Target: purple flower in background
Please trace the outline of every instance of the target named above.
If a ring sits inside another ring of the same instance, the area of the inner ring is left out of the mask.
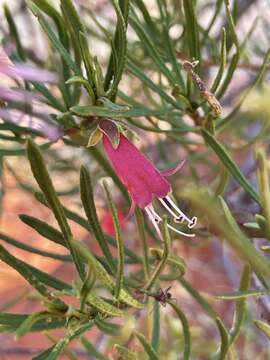
[[[40,69],[29,65],[21,64],[13,64],[3,49],[0,49],[0,73],[4,74],[12,78],[21,78],[25,80],[31,81],[44,82],[57,82],[57,75],[49,71]]]
[[[38,115],[32,114],[28,114],[16,109],[10,109],[0,108],[0,116],[4,121],[18,125],[22,127],[29,128],[40,134],[45,137],[52,141],[56,141],[63,136],[63,131],[59,128],[51,123],[50,117],[46,115],[42,115],[42,120]]]
[[[27,128],[29,128],[52,141],[55,141],[64,135],[60,128],[53,124],[51,117],[42,109],[42,114],[34,111],[30,115],[19,110],[7,108],[0,108],[0,117],[5,121]],[[56,75],[48,71],[46,71],[23,64],[18,64],[14,65],[10,60],[4,51],[5,50],[0,49],[0,73],[8,76],[13,79],[19,80],[21,79],[29,81],[46,82],[54,82],[58,79]],[[32,109],[35,105],[33,101],[40,100],[39,96],[28,91],[19,88],[17,89],[12,89],[0,86],[0,98],[8,102],[21,102],[30,105]]]
[[[159,234],[160,232],[158,225],[162,219],[155,210],[152,204],[153,199],[157,198],[163,206],[173,218],[176,223],[187,222],[189,228],[193,228],[196,224],[198,218],[194,217],[190,219],[182,212],[168,195],[171,190],[171,186],[165,177],[172,175],[182,167],[184,162],[177,166],[176,168],[161,172],[155,168],[151,162],[122,134],[120,134],[119,144],[117,148],[113,147],[110,140],[107,136],[103,136],[103,144],[106,152],[117,174],[130,193],[133,203],[131,209],[136,205],[145,210]],[[168,224],[169,228],[182,235],[191,237],[195,234],[186,234]]]

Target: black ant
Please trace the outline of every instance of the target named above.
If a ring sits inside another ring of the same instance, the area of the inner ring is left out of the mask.
[[[166,307],[166,305],[168,301],[173,299],[172,296],[171,292],[169,291],[171,288],[171,286],[164,290],[163,291],[160,287],[158,291],[159,292],[153,293],[146,291],[139,291],[145,293],[146,295],[152,297],[164,307]]]

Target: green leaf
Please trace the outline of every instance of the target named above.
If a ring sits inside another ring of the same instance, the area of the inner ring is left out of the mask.
[[[53,7],[49,1],[45,0],[32,0],[30,1],[36,5],[36,6],[50,17],[52,18],[56,25],[59,35],[59,37],[66,48],[68,48],[69,41],[68,36],[64,22],[59,12]]]
[[[94,101],[95,97],[95,95],[93,89],[88,81],[81,76],[75,75],[66,81],[66,84],[80,84],[84,86],[84,87],[87,91],[91,99]]]
[[[135,212],[136,220],[139,234],[141,242],[143,253],[143,262],[144,276],[145,280],[148,280],[150,273],[150,268],[148,256],[148,245],[146,241],[145,226],[145,224],[142,210],[138,207],[136,207]]]
[[[97,97],[95,80],[96,76],[95,75],[95,71],[94,60],[89,48],[86,35],[82,32],[80,32],[79,35],[79,42],[83,59],[87,75],[88,80],[93,91],[95,95],[95,99]]]
[[[176,275],[175,273],[176,278],[182,277],[185,274],[186,270],[186,265],[183,259],[180,257],[174,254],[170,254],[167,258],[166,264],[172,267],[174,271],[177,270]],[[162,250],[158,248],[150,248],[150,251],[153,256],[158,260],[160,261],[162,258],[163,254],[163,250]]]
[[[80,31],[84,31],[84,27],[80,20],[80,16],[77,12],[72,0],[61,0],[60,3],[61,9],[64,10],[64,13],[67,14],[71,25],[72,25],[73,30],[77,36],[78,37]]]
[[[238,183],[252,198],[255,201],[260,205],[260,199],[258,194],[242,173],[236,164],[225,149],[223,145],[218,142],[207,130],[201,129],[202,134],[207,144],[210,145],[213,150],[222,162],[229,172]]]
[[[81,340],[82,345],[83,345],[89,354],[90,355],[95,359],[100,360],[108,360],[108,357],[105,356],[98,351],[93,344],[84,337],[82,337]]]
[[[145,31],[139,21],[138,22],[134,16],[130,16],[129,22],[141,41],[143,47],[145,47],[148,53],[152,60],[156,65],[157,69],[166,76],[170,83],[173,84],[175,83],[175,79],[171,71],[166,67],[165,63],[160,54],[154,43]]]
[[[47,360],[49,355],[50,355],[54,347],[54,344],[53,346],[47,349],[38,355],[32,358],[32,360]]]
[[[256,290],[238,291],[223,293],[217,294],[215,297],[221,300],[242,300],[251,297],[258,297],[265,296],[270,294],[270,289],[260,289]]]
[[[115,112],[122,112],[124,113],[130,110],[132,107],[128,105],[123,105],[117,104],[109,100],[108,98],[104,97],[100,97],[99,100],[104,106],[106,109],[110,110],[114,113]]]
[[[127,68],[132,74],[138,78],[148,87],[153,91],[156,93],[164,100],[168,103],[174,106],[174,108],[182,110],[182,105],[177,102],[162,89],[161,86],[156,85],[148,76],[146,76],[144,72],[138,67],[134,64],[130,58],[128,58]]]
[[[25,155],[25,148],[23,147],[19,147],[17,148],[1,149],[0,147],[0,156],[20,156]],[[39,147],[40,150],[45,150],[49,148],[52,144],[53,143],[49,142],[44,144],[43,144],[40,146]],[[22,132],[25,133],[29,129],[23,128],[21,127]],[[17,127],[16,129],[18,129]]]
[[[115,344],[114,347],[117,353],[120,358],[120,359],[125,360],[138,360],[138,358],[137,354],[133,352],[127,348],[118,344]]]
[[[168,302],[174,310],[178,316],[182,324],[184,340],[184,349],[183,360],[188,360],[190,359],[191,345],[191,341],[189,325],[186,317],[184,313],[180,308],[174,301],[170,300]]]
[[[76,75],[80,75],[81,73],[80,69],[77,66],[64,46],[54,33],[49,24],[41,13],[36,6],[34,8],[32,4],[31,9],[33,13],[37,18],[43,30],[46,34],[52,43],[54,47],[61,55],[66,64],[69,68],[73,70]]]
[[[95,270],[91,267],[91,263],[89,263],[88,266],[88,273],[84,281],[80,290],[80,311],[82,312],[84,309],[85,304],[88,297],[95,284],[96,280],[96,275]]]
[[[223,323],[219,317],[217,317],[216,320],[217,326],[219,330],[221,339],[221,343],[219,353],[219,360],[225,360],[228,352],[230,343],[229,342],[229,334]]]
[[[29,315],[20,325],[17,329],[16,332],[16,337],[17,341],[19,339],[28,332],[29,332],[35,323],[41,320],[50,318],[51,314],[45,311],[41,312],[35,313]]]
[[[146,284],[144,285],[143,290],[145,291],[149,291],[158,279],[166,264],[169,254],[171,241],[167,225],[167,219],[164,217],[161,224],[161,230],[164,247],[162,254],[162,257],[150,277]]]
[[[113,4],[117,17],[117,23],[113,41],[111,43],[111,54],[107,71],[104,82],[104,88],[107,92],[109,99],[114,100],[117,93],[119,83],[121,79],[124,70],[126,58],[127,45],[126,34],[128,24],[129,8],[129,0],[124,0],[119,2],[115,0],[113,0]]]
[[[208,303],[196,289],[192,287],[192,285],[184,278],[180,278],[179,281],[180,283],[185,289],[195,300],[202,308],[206,313],[210,317],[215,320],[216,317],[218,317],[218,315],[215,311],[213,307]]]
[[[107,93],[107,98],[114,100],[117,93],[118,86],[123,74],[125,66],[126,59],[127,43],[126,35],[127,29],[127,20],[129,12],[129,0],[124,0],[123,5],[124,3],[124,9],[123,13],[118,3],[118,0],[112,0],[113,4],[117,17],[117,24],[115,37],[117,37],[117,42],[116,40],[114,44],[117,55],[117,63],[115,67],[113,76],[112,83]]]
[[[66,218],[61,204],[56,194],[50,177],[41,154],[38,148],[32,140],[28,140],[27,152],[29,161],[31,166],[32,172],[40,188],[44,194],[49,205],[52,210],[60,228],[64,237],[66,243],[71,252],[72,257],[75,264],[78,272],[81,278],[84,278],[84,269],[80,259],[72,247],[71,243],[72,235],[71,231]]]
[[[190,0],[183,0],[183,4],[185,16],[185,20],[186,38],[187,45],[189,49],[189,58],[192,59],[196,60],[200,60],[200,48],[199,33],[196,15],[195,14],[195,5],[196,3]]]
[[[210,91],[212,92],[210,93],[215,93],[217,89],[220,84],[225,68],[227,58],[226,43],[226,29],[224,28],[222,28],[222,37],[221,41],[220,58],[220,65],[217,74],[215,78],[212,86]]]
[[[99,316],[98,315],[95,319],[95,323],[97,326],[101,331],[101,332],[111,336],[119,336],[121,332],[122,328],[122,326],[117,324],[111,323],[107,321],[105,321]]]
[[[92,293],[88,295],[87,300],[88,303],[95,308],[101,313],[107,316],[114,317],[120,317],[124,315],[123,311],[104,300],[100,297],[97,296]]]
[[[29,315],[25,314],[16,314],[4,313],[0,313],[0,331],[13,332],[27,319]],[[65,325],[65,320],[58,319],[51,316],[50,321],[44,320],[40,320],[35,323],[29,330],[31,332],[43,331],[48,330],[54,329],[61,328]]]
[[[259,274],[265,275],[269,275],[270,271],[270,264],[268,260],[258,251],[255,248],[251,243],[249,239],[244,235],[231,213],[227,205],[223,199],[219,197],[229,228],[232,230],[232,236],[235,236],[230,240],[233,240],[233,246],[237,249],[239,253],[245,260],[249,262],[255,272]]]
[[[240,333],[241,327],[244,323],[247,312],[247,305],[246,298],[241,298],[243,299],[238,299],[236,300],[236,304],[233,322],[233,324],[230,331],[230,344],[233,344],[239,335]],[[243,270],[240,282],[239,291],[242,292],[247,292],[250,286],[251,280],[251,271],[250,266],[246,265]]]
[[[107,289],[112,293],[114,292],[116,284],[112,277],[108,274],[107,270],[98,262],[85,245],[77,241],[73,241],[73,244],[76,248],[79,253],[94,267],[95,271],[97,277],[106,289]],[[119,295],[119,300],[124,303],[132,307],[140,309],[144,308],[144,305],[139,302],[129,294],[126,290],[122,288]]]
[[[114,295],[116,299],[118,299],[122,288],[123,287],[124,271],[124,256],[125,258],[124,250],[124,241],[122,236],[121,227],[118,215],[118,212],[116,207],[112,199],[112,197],[107,183],[104,180],[103,184],[107,196],[107,200],[112,217],[115,231],[116,235],[117,248],[118,252],[117,256],[118,262],[116,276],[116,282],[115,291]]]
[[[152,339],[151,344],[153,348],[156,352],[158,352],[160,341],[160,305],[158,301],[154,301],[153,317],[152,334]]]
[[[169,34],[170,26],[170,16],[168,12],[167,5],[165,0],[161,0],[164,10],[164,14],[163,16],[163,11],[160,11],[162,17],[163,29],[164,41],[163,39],[164,44],[168,50],[166,52],[172,66],[174,72],[175,78],[175,80],[182,90],[186,87],[185,86],[182,75],[180,70],[181,66],[180,62],[178,60],[176,55],[175,46]]]
[[[67,218],[73,221],[81,226],[88,231],[92,233],[92,229],[88,221],[78,214],[73,211],[70,210],[65,207],[63,207]],[[140,257],[131,250],[125,246],[125,253],[132,261],[136,263],[140,263],[142,262]],[[103,234],[107,242],[114,247],[118,247],[115,239],[107,234]],[[43,205],[48,206],[45,199],[44,198],[43,194],[39,193],[35,193],[35,195],[38,201],[40,201]],[[58,243],[64,246],[66,246],[63,239],[61,244],[60,240]],[[54,239],[44,235],[44,236],[53,241],[54,241]],[[57,230],[53,228],[50,229],[54,229],[56,232]]]
[[[134,335],[135,335],[142,345],[150,360],[159,360],[158,354],[156,352],[147,340],[144,335],[137,331],[134,331]]]
[[[37,91],[39,91],[47,101],[48,104],[57,110],[61,112],[67,111],[66,110],[66,108],[62,104],[48,89],[45,85],[34,81],[31,81],[31,83]]]
[[[70,111],[75,114],[82,117],[94,116],[103,117],[124,118],[150,116],[162,116],[167,114],[172,113],[172,109],[168,108],[159,109],[137,108],[133,108],[125,112],[121,109],[120,111],[114,111],[113,114],[111,109],[99,106],[95,106],[89,105],[83,106],[79,105],[71,108]]]
[[[81,198],[84,209],[85,212],[94,234],[104,255],[107,260],[111,270],[114,270],[115,266],[109,247],[106,241],[97,216],[95,204],[93,194],[93,189],[91,180],[89,172],[82,165],[80,175],[80,182]]]
[[[258,329],[259,329],[266,335],[269,340],[270,340],[270,325],[265,322],[264,322],[260,320],[255,320],[254,323]]]
[[[269,181],[268,166],[267,162],[266,155],[263,149],[258,149],[256,152],[257,170],[257,174],[258,184],[260,195],[265,223],[266,233],[270,235],[270,190]]]
[[[47,354],[47,360],[58,360],[64,350],[72,340],[73,340],[79,336],[83,333],[87,331],[92,327],[94,323],[93,321],[90,321],[86,324],[84,324],[79,327],[75,330],[73,330],[67,333],[64,338],[60,339],[52,348],[46,350]],[[43,354],[38,355],[44,357],[38,358],[36,358],[36,360],[45,359]]]
[[[8,243],[21,249],[29,252],[32,253],[38,254],[42,256],[51,258],[64,261],[71,261],[71,257],[68,255],[62,255],[46,251],[36,248],[19,241],[12,238],[0,232],[0,239],[1,239],[7,243]]]
[[[60,231],[54,228],[45,222],[41,220],[31,216],[29,216],[25,214],[20,214],[19,216],[20,220],[35,230],[41,235],[46,238],[54,242],[67,248],[67,245]]]
[[[52,276],[20,260],[12,255],[0,244],[0,259],[13,268],[19,273],[38,291],[43,295],[51,300],[51,296],[47,289],[43,284],[47,285],[54,288],[58,290],[69,289],[73,288],[71,286]]]
[[[7,4],[4,4],[4,12],[6,19],[8,23],[9,29],[11,35],[15,41],[16,47],[16,49],[21,60],[24,61],[26,60],[25,52],[21,43],[19,35],[18,30],[14,21],[13,17]]]

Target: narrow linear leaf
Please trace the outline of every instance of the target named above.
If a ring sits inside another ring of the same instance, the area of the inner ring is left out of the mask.
[[[54,288],[58,290],[69,289],[73,288],[71,286],[56,278],[20,260],[12,255],[0,244],[0,259],[13,268],[22,276],[34,287],[42,294],[51,298],[51,296],[48,291],[43,284]]]
[[[148,246],[146,241],[145,226],[144,219],[142,211],[139,207],[136,207],[135,212],[136,219],[138,230],[140,237],[142,247],[143,251],[143,264],[144,274],[145,280],[148,280],[150,273],[150,268],[148,256]]]
[[[24,61],[26,60],[25,52],[21,43],[19,35],[18,30],[14,21],[13,17],[7,4],[4,4],[4,12],[6,19],[8,23],[9,29],[11,35],[15,41],[16,47],[16,49],[21,60]]]
[[[117,36],[117,41],[114,42],[115,49],[117,53],[117,65],[114,70],[113,79],[111,86],[107,94],[107,98],[114,100],[117,93],[118,86],[125,68],[127,47],[127,41],[126,37],[128,16],[129,16],[129,0],[125,0],[121,2],[125,7],[121,9],[118,3],[118,0],[112,0],[113,4],[117,17],[117,24],[115,38],[115,40]]]
[[[164,61],[161,56],[154,43],[145,31],[139,21],[138,22],[134,16],[130,16],[130,21],[129,19],[130,24],[133,28],[141,41],[143,47],[145,47],[149,55],[153,61],[156,65],[158,70],[166,76],[170,83],[174,84],[175,83],[175,79],[173,75],[168,69],[165,64]]]
[[[88,221],[78,214],[73,211],[70,210],[65,207],[63,207],[67,218],[75,222],[88,231],[93,232],[92,228],[89,223]],[[132,261],[135,263],[140,263],[142,262],[140,257],[128,248],[125,245],[125,253],[130,259]],[[114,247],[118,247],[115,239],[107,234],[104,234],[105,238],[108,243]],[[35,196],[39,202],[48,207],[48,205],[42,193],[35,193]],[[62,240],[62,244],[59,240],[59,242],[55,241],[55,242],[60,244],[64,246],[66,246],[63,238]],[[52,239],[48,237],[44,235],[44,236],[53,241],[54,241],[53,236]],[[56,229],[52,228],[53,229],[57,231]],[[60,234],[62,237],[61,233]]]
[[[244,298],[236,301],[236,305],[232,327],[230,331],[230,343],[233,344],[237,338],[240,332],[241,327],[243,324],[245,320],[245,318],[247,314],[247,305],[246,298]],[[241,278],[239,287],[239,291],[245,291],[247,292],[250,286],[251,280],[251,271],[250,266],[246,265],[243,270]]]
[[[217,89],[220,84],[225,68],[227,58],[226,43],[226,29],[222,27],[221,49],[220,50],[220,65],[216,76],[214,80],[214,82],[211,88],[211,93],[215,93]]]
[[[148,76],[146,76],[144,72],[132,62],[130,58],[128,58],[127,68],[132,74],[138,78],[148,87],[157,94],[168,103],[174,106],[174,108],[181,110],[182,108],[181,104],[177,102],[170,96],[159,86],[154,83]]]
[[[54,242],[67,248],[67,245],[60,231],[54,228],[45,222],[41,220],[31,216],[24,214],[20,214],[19,217],[21,221],[35,230],[41,235],[46,238]]]
[[[263,321],[259,320],[255,320],[254,323],[258,329],[262,331],[267,337],[270,341],[270,325]]]
[[[185,21],[187,44],[189,48],[189,57],[190,59],[194,58],[196,60],[200,60],[200,50],[199,33],[197,21],[195,13],[195,4],[193,1],[187,0],[183,0],[183,4],[185,16],[186,21]]]
[[[206,142],[213,150],[233,177],[238,183],[252,198],[255,201],[260,205],[260,199],[258,194],[242,173],[236,164],[225,149],[223,145],[218,142],[207,130],[201,129],[202,134]]]
[[[50,177],[43,159],[39,149],[32,140],[28,140],[27,149],[27,153],[29,161],[31,166],[32,172],[40,188],[44,194],[49,205],[52,210],[60,228],[62,232],[67,245],[71,252],[72,257],[75,264],[78,272],[81,278],[84,278],[84,270],[83,265],[78,256],[72,247],[71,243],[72,235],[71,231],[66,218],[64,211],[56,194]]]
[[[134,335],[135,335],[142,345],[150,360],[159,360],[158,354],[156,352],[147,340],[144,335],[137,331],[134,331]]]
[[[190,359],[191,345],[191,341],[189,325],[186,317],[184,313],[177,304],[173,301],[169,300],[168,302],[177,314],[182,324],[184,340],[184,349],[183,360],[188,360]]]
[[[41,320],[50,318],[51,314],[45,311],[41,312],[35,313],[29,315],[20,325],[17,329],[16,332],[16,338],[19,339],[28,332],[29,332],[33,325],[37,322]]]
[[[82,344],[89,354],[90,355],[94,357],[95,359],[100,360],[108,360],[108,357],[105,356],[97,350],[95,346],[85,337],[84,336],[80,339]]]
[[[116,207],[112,199],[112,197],[107,183],[104,180],[103,184],[107,197],[107,199],[110,211],[112,215],[114,227],[116,235],[115,235],[117,243],[118,255],[117,257],[118,261],[116,276],[116,284],[115,291],[114,295],[116,299],[118,299],[123,285],[124,273],[124,260],[125,256],[124,251],[124,241],[122,236],[121,227],[118,215],[118,212]]]
[[[95,323],[100,330],[104,333],[111,336],[118,336],[121,334],[122,326],[114,323],[111,323],[102,319],[101,316],[99,316],[95,318]]]
[[[140,108],[133,108],[124,112],[123,113],[122,109],[117,111],[115,110],[112,115],[112,110],[108,108],[97,106],[93,106],[89,105],[83,106],[79,105],[71,108],[70,111],[79,116],[83,117],[92,116],[105,117],[109,117],[113,116],[115,118],[124,118],[150,116],[161,116],[173,113],[171,108],[160,109],[154,110],[156,109]]]
[[[31,253],[34,253],[42,256],[51,258],[63,261],[71,261],[71,257],[68,255],[61,255],[59,254],[46,251],[28,245],[12,238],[0,232],[0,239],[1,239],[7,243],[8,243],[16,247]]]
[[[77,66],[64,46],[55,34],[47,21],[39,10],[35,7],[31,6],[31,9],[33,13],[37,18],[43,30],[46,34],[52,43],[53,45],[58,51],[61,55],[66,64],[69,68],[73,70],[76,75],[80,75],[81,73],[80,69]]]
[[[29,315],[25,314],[0,313],[0,332],[2,331],[13,332],[27,319]],[[31,332],[35,332],[54,329],[63,327],[65,323],[65,321],[60,319],[55,318],[55,321],[52,317],[52,320],[49,322],[45,320],[40,320],[35,323],[29,330]]]
[[[127,348],[118,344],[116,344],[115,343],[114,348],[116,351],[121,360],[137,360],[139,359],[135,353]]]
[[[85,213],[87,217],[92,229],[95,236],[104,255],[107,260],[110,267],[112,271],[116,268],[108,245],[106,241],[97,216],[95,204],[93,194],[93,189],[91,180],[90,175],[86,168],[82,166],[80,174],[80,182],[81,198]]]
[[[228,352],[230,343],[229,342],[229,334],[223,323],[220,318],[217,317],[216,320],[217,326],[219,330],[221,339],[221,343],[219,353],[219,360],[225,360]]]
[[[115,283],[111,276],[110,276],[106,270],[95,258],[89,251],[87,247],[83,244],[77,241],[73,241],[74,246],[81,255],[83,257],[88,261],[91,263],[95,270],[97,278],[98,278],[105,288],[109,290],[112,294],[114,292],[115,288]],[[124,303],[132,307],[134,307],[140,309],[144,308],[144,305],[139,302],[129,294],[126,290],[122,288],[119,295],[119,300]]]
[[[100,297],[97,296],[92,293],[88,295],[87,300],[88,303],[95,308],[105,315],[113,317],[120,317],[124,315],[123,311],[107,302]]]
[[[152,337],[151,344],[153,348],[156,352],[158,352],[160,341],[160,305],[158,301],[155,301],[154,303],[152,327]]]
[[[143,290],[149,291],[158,279],[166,264],[169,254],[171,241],[170,236],[167,225],[167,221],[166,217],[164,217],[161,224],[161,231],[164,244],[164,247],[162,257],[152,274],[147,282],[143,288]]]
[[[265,220],[266,233],[270,234],[270,191],[269,180],[268,167],[267,162],[266,155],[263,149],[259,149],[256,151],[257,169],[257,174],[258,184],[263,211],[263,215]]]

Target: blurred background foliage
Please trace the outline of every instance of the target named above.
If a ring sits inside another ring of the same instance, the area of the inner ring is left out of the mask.
[[[9,76],[1,70],[0,102],[0,207],[1,211],[0,252],[0,357],[4,359],[186,359],[269,359],[270,266],[269,115],[269,66],[270,8],[267,0],[213,1],[193,0],[102,0],[97,2],[81,0],[29,0],[7,2],[2,5],[0,29],[2,48],[16,66],[22,64],[30,66],[37,79]],[[185,211],[198,217],[194,239],[184,238],[168,231],[166,217],[162,223],[162,242],[140,208],[133,217],[127,217],[130,201],[128,193],[111,166],[103,150],[98,123],[105,118],[113,119],[139,149],[162,171],[186,159],[185,168],[170,178],[174,198]],[[38,81],[42,69],[56,75],[52,82]]]

